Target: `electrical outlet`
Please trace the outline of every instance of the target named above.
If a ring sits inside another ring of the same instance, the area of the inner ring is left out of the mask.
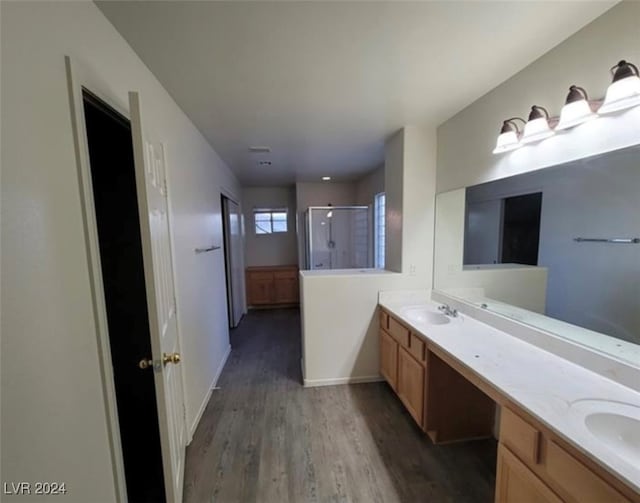
[[[409,273],[411,276],[415,276],[416,274],[416,266],[413,264],[411,264],[409,269]]]

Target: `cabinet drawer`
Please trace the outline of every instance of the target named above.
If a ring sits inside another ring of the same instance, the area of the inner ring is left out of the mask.
[[[389,317],[388,323],[389,329],[389,333],[404,347],[408,349],[409,347],[409,339],[410,333],[408,329],[391,317]]]
[[[526,462],[534,465],[539,463],[540,443],[540,432],[534,427],[511,411],[507,408],[503,407],[501,413],[500,441],[508,447],[521,459]]]
[[[574,503],[617,503],[621,502],[628,503],[629,501],[589,469],[550,439],[546,444],[545,469],[550,479],[559,484]]]
[[[389,317],[387,313],[381,310],[380,311],[380,327],[388,331],[389,329]]]
[[[253,272],[248,272],[248,277],[250,281],[256,280],[260,281],[260,280],[264,281],[265,280],[271,280],[275,277],[273,272],[265,272],[251,271]]]
[[[410,339],[409,352],[419,361],[424,364],[426,360],[426,345],[422,339],[418,336],[412,333],[411,332]]]
[[[298,275],[297,271],[293,270],[284,270],[282,271],[275,271],[272,273],[274,278],[279,279],[297,279]]]

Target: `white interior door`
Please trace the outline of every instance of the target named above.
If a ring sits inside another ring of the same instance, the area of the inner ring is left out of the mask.
[[[243,281],[243,270],[242,259],[243,247],[241,229],[241,216],[238,204],[231,200],[225,197],[223,200],[225,205],[225,244],[226,262],[229,285],[228,298],[230,313],[230,325],[235,328],[239,323],[243,314],[242,283]]]
[[[178,366],[180,355],[180,345],[177,323],[172,254],[171,249],[164,146],[154,134],[151,128],[143,127],[139,93],[131,92],[129,97],[142,242],[154,372],[167,502],[181,502],[186,444],[182,372]]]

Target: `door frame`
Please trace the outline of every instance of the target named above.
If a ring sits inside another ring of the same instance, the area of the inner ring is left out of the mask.
[[[246,269],[245,258],[245,248],[246,224],[240,195],[226,186],[220,186],[220,195],[229,199],[238,205],[240,217],[240,228],[242,244],[241,263],[243,273]],[[246,288],[246,280],[242,282],[241,289],[242,307],[243,315],[246,315],[248,311],[247,307]],[[221,205],[220,211],[221,217],[223,209]],[[226,258],[225,260],[225,272],[226,270]],[[223,226],[225,222],[221,219]],[[220,199],[222,205],[222,200]]]
[[[105,419],[107,426],[111,462],[117,502],[124,503],[128,500],[124,467],[124,458],[122,448],[108,328],[106,304],[99,246],[97,222],[89,156],[89,151],[83,100],[83,90],[87,90],[131,122],[131,117],[127,91],[122,98],[117,95],[104,77],[91,68],[66,55],[64,59],[73,136],[88,271],[90,282],[93,317],[96,333],[99,367],[104,399]],[[176,274],[176,259],[174,233],[172,222],[172,202],[168,171],[165,175],[166,181],[169,228],[169,240],[173,273],[174,291],[177,287]],[[184,437],[188,445],[192,439],[187,419],[188,396],[186,392],[185,364],[181,364],[177,369],[181,374],[184,424]],[[176,294],[175,302],[177,330],[177,337],[181,348],[183,347],[181,333],[181,308]],[[167,145],[163,144],[167,160]]]
[[[231,330],[234,319],[233,312],[233,287],[231,265],[229,250],[230,238],[227,227],[228,227],[227,222],[228,215],[225,200],[229,200],[236,204],[238,203],[221,192],[220,199],[222,223],[222,239],[225,274],[225,284],[226,290],[228,326]]]
[[[99,369],[102,385],[107,428],[117,503],[128,501],[127,497],[123,455],[117,409],[115,386],[111,357],[111,350],[108,331],[106,302],[104,292],[95,208],[89,158],[88,141],[82,96],[83,88],[88,90],[126,118],[130,119],[127,101],[113,96],[112,90],[99,75],[65,55],[65,69],[75,152],[80,200],[88,270],[91,289],[93,317],[96,331]]]
[[[242,243],[242,250],[240,250],[240,267],[243,273],[243,281],[239,283],[242,314],[241,318],[247,313],[246,280],[244,277],[244,235],[245,231],[244,226],[244,215],[242,212],[242,206],[236,196],[231,195],[231,191],[221,188],[220,193],[220,212],[222,224],[222,242],[224,257],[224,271],[226,284],[227,302],[227,316],[229,329],[233,328],[231,322],[233,317],[232,313],[233,299],[233,286],[231,266],[231,258],[229,251],[231,242],[227,230],[226,212],[224,200],[227,199],[237,206],[240,219],[238,223],[240,227],[240,239]]]

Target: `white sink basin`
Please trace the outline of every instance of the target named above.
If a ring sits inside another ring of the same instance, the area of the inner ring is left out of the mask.
[[[587,431],[616,455],[635,466],[640,466],[640,407],[620,402],[601,400],[580,400],[571,404],[571,408],[582,416]]]
[[[450,323],[451,318],[441,313],[435,311],[434,309],[427,306],[417,306],[415,307],[406,307],[401,311],[404,316],[411,321],[417,323],[421,323],[433,325],[442,325]]]

